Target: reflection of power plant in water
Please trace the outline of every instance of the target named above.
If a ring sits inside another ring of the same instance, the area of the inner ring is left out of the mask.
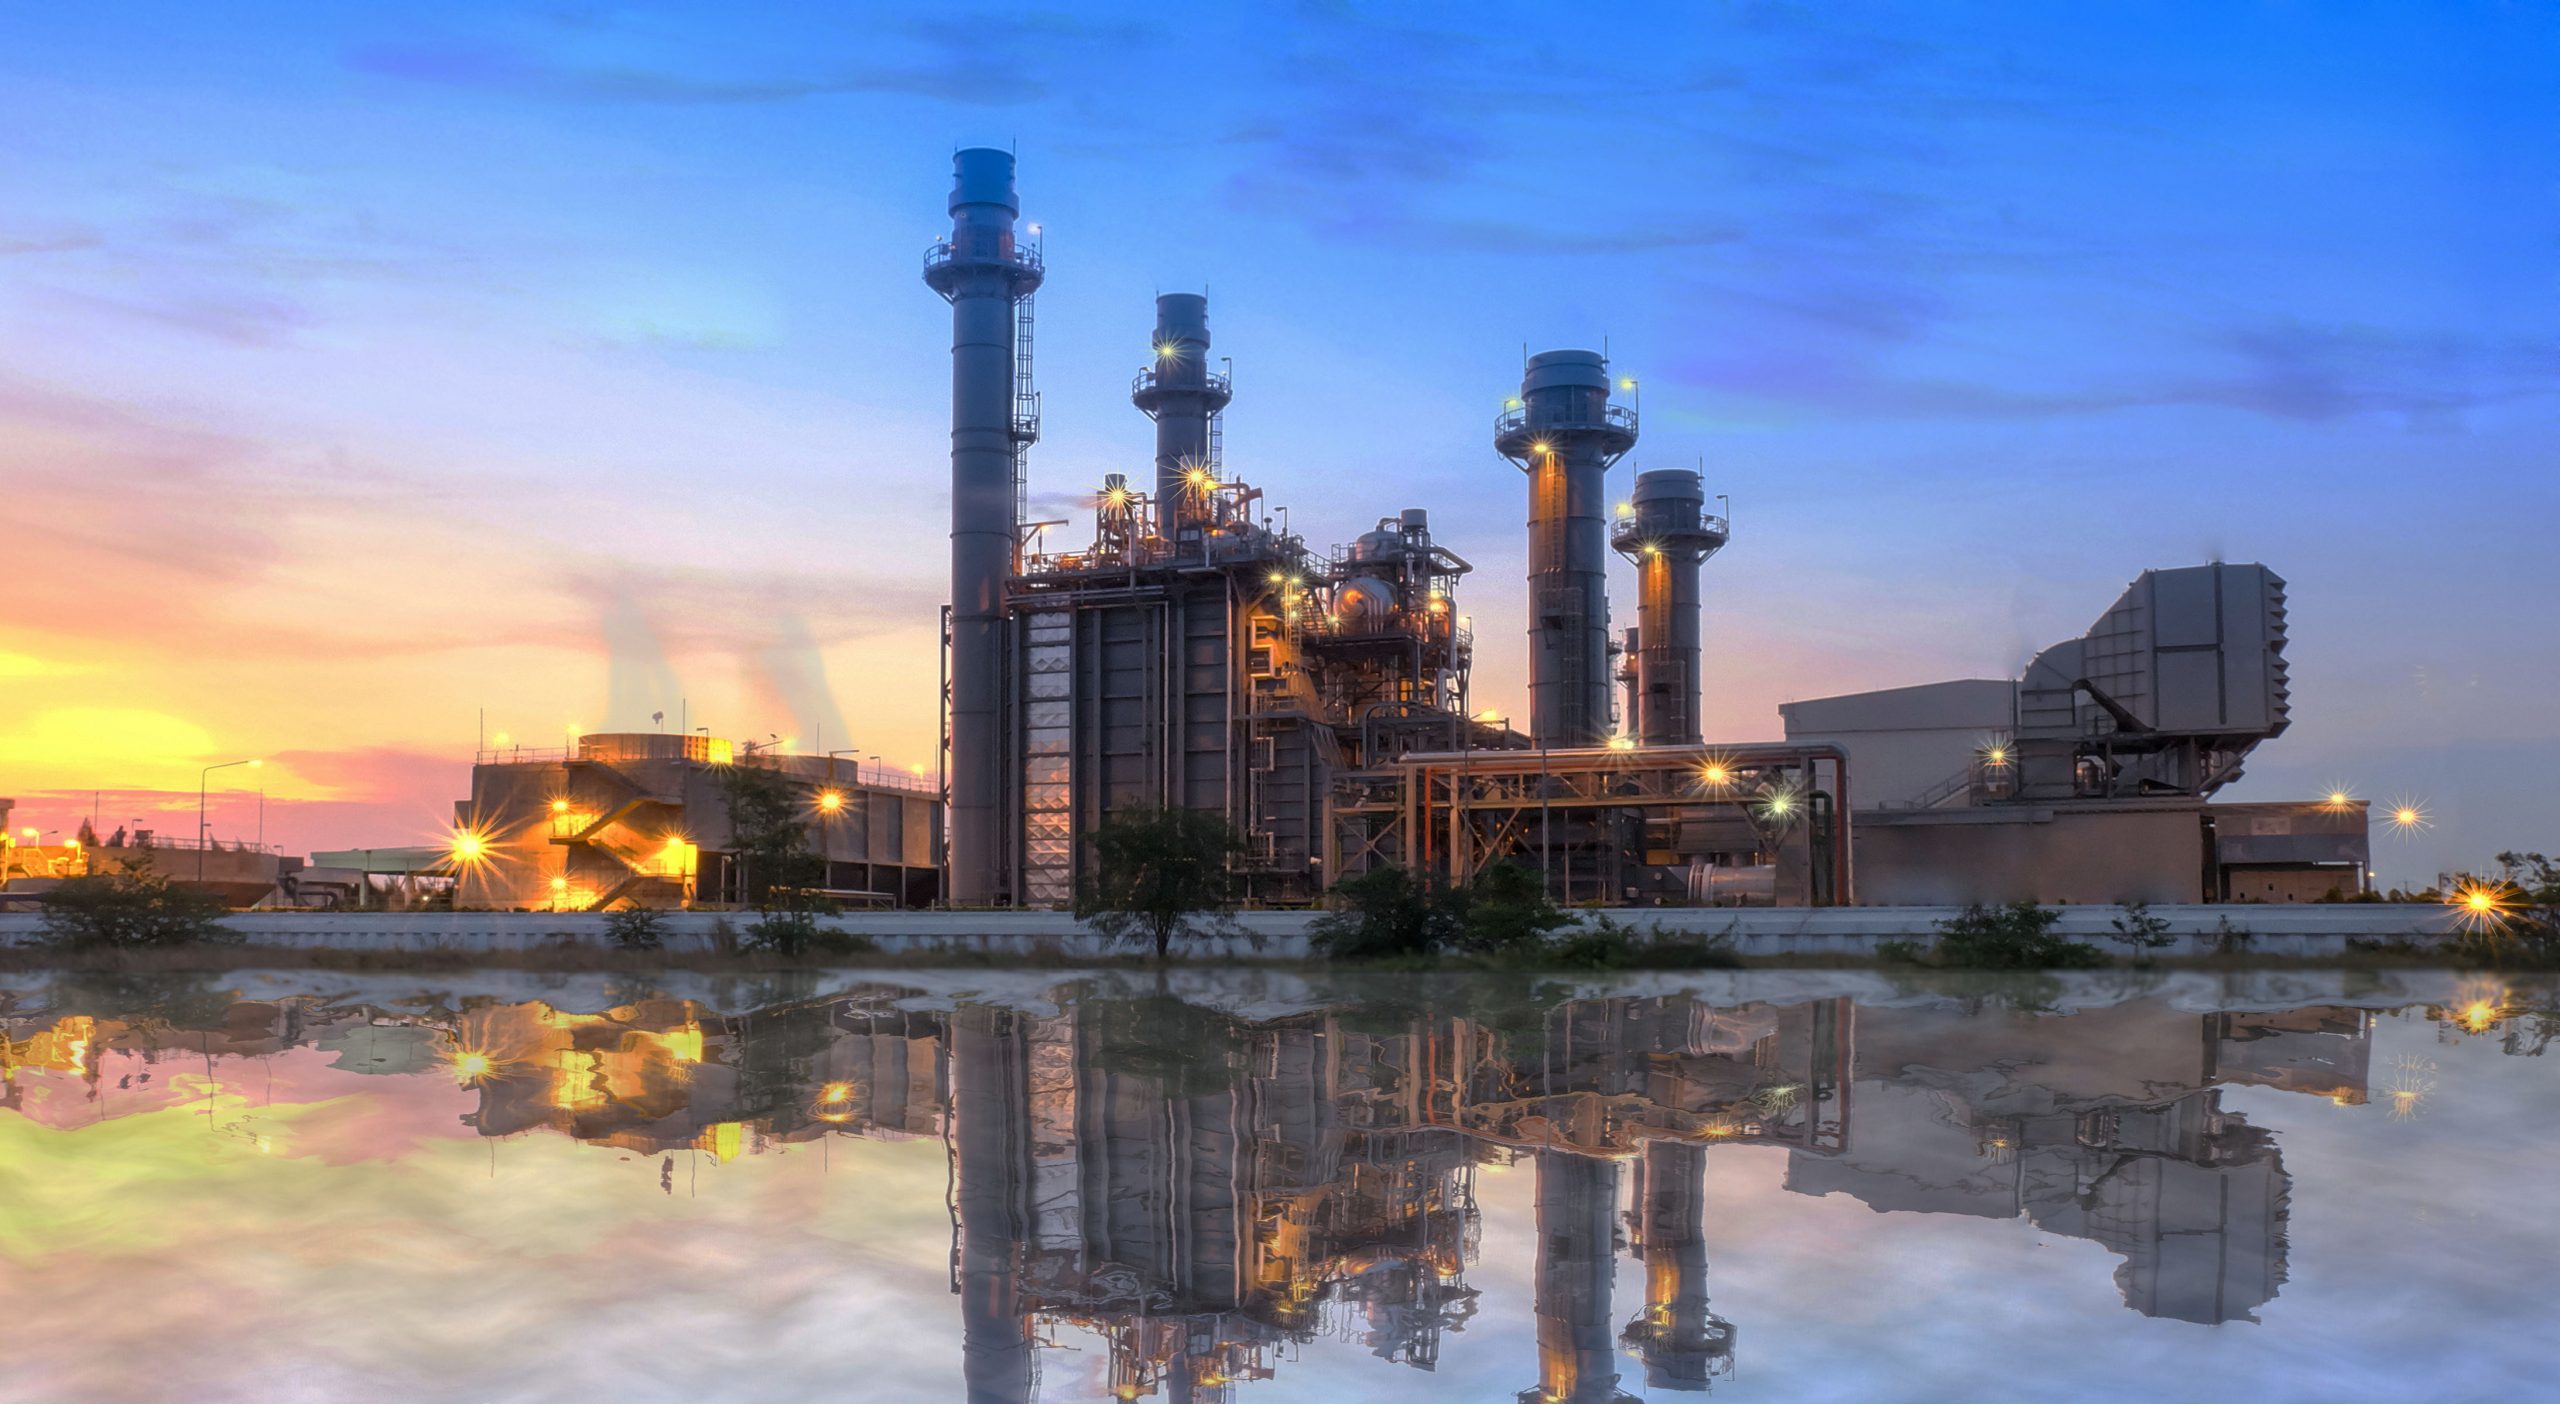
[[[1535,1269],[1535,1306],[1540,1382],[1518,1395],[1522,1404],[1602,1404],[1632,1398],[1617,1388],[1616,1349],[1610,1305],[1614,1268],[1618,1168],[1616,1163],[1556,1150],[1535,1153],[1537,1245]]]
[[[1807,1194],[1847,1193],[1875,1209],[2028,1218],[2046,1231],[2097,1241],[2126,1259],[2117,1277],[2128,1304],[2144,1314],[2211,1323],[2247,1318],[2282,1285],[2289,1178],[2269,1134],[2221,1108],[2216,1083],[2263,1083],[2345,1101],[2362,1101],[2371,1015],[2348,1009],[2194,1016],[2146,1002],[1984,1028],[1947,1009],[1869,1009],[1860,1014],[1857,1143],[1840,1157],[1791,1160],[1787,1188]]]
[[[1709,1309],[1706,1283],[1705,1200],[1706,1147],[1660,1141],[1649,1144],[1638,1164],[1636,1248],[1645,1266],[1646,1296],[1641,1310],[1625,1327],[1622,1340],[1643,1362],[1649,1390],[1694,1391],[1707,1389],[1713,1377],[1730,1372],[1734,1349],[1734,1327]]]
[[[1423,1371],[1476,1311],[1477,1168],[1520,1163],[1534,1176],[1537,1382],[1518,1397],[1541,1402],[1624,1399],[1623,1347],[1653,1392],[1702,1389],[1733,1369],[1735,1329],[1708,1304],[1707,1147],[1761,1145],[1786,1153],[1788,1190],[1852,1196],[1877,1210],[2017,1217],[2117,1252],[2125,1302],[2145,1314],[2202,1322],[2244,1320],[2283,1283],[2288,1179],[2270,1135],[2219,1106],[2218,1085],[2253,1084],[2349,1102],[2363,1099],[2372,1016],[2334,1009],[2196,1016],[2142,1003],[2041,1018],[1928,1007],[1855,1010],[1842,1000],[1720,1008],[1674,996],[1580,1000],[1508,1013],[1320,1011],[1254,1021],[1164,998],[1066,1000],[1052,1013],[968,1005],[946,1013],[906,1012],[887,1000],[824,1000],[725,1017],[686,1000],[654,999],[589,1015],[522,1003],[427,1016],[285,1002],[208,1005],[202,1031],[87,1017],[0,1022],[0,1107],[65,1126],[95,1119],[107,1062],[134,1056],[258,1056],[315,1044],[347,1071],[447,1075],[476,1094],[466,1122],[487,1138],[547,1130],[653,1157],[717,1163],[834,1133],[943,1137],[952,1162],[953,1262],[968,1398],[981,1404],[1028,1404],[1062,1330],[1102,1342],[1101,1382],[1118,1397],[1221,1401],[1236,1381],[1270,1376],[1298,1344],[1330,1335]],[[1623,1245],[1643,1266],[1642,1302],[1612,1301],[1622,1183],[1630,1187]],[[204,1094],[149,1081],[114,1092],[127,1112]]]

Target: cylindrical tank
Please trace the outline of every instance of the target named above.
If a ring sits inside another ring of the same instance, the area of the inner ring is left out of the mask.
[[[1358,577],[1347,582],[1335,592],[1334,609],[1337,619],[1344,628],[1355,632],[1383,627],[1391,617],[1397,599],[1396,588],[1384,581],[1368,577]]]
[[[1354,540],[1349,551],[1350,559],[1356,562],[1368,562],[1394,560],[1401,558],[1406,541],[1400,532],[1379,529],[1364,533]]]
[[[1206,297],[1198,293],[1159,294],[1149,362],[1132,389],[1133,402],[1156,422],[1156,498],[1162,534],[1171,537],[1206,514],[1205,478],[1211,469],[1209,419],[1230,401],[1227,378],[1208,371],[1210,335],[1206,320]]]
[[[1605,471],[1636,442],[1633,412],[1609,403],[1610,375],[1605,357],[1588,350],[1554,350],[1530,357],[1517,403],[1497,419],[1496,450],[1525,469],[1529,487],[1529,672],[1531,736],[1539,747],[1596,745],[1605,739],[1609,719],[1608,625],[1605,576],[1606,548]]]
[[[952,235],[928,253],[925,278],[952,306],[952,555],[948,852],[951,902],[972,906],[1009,901],[1000,801],[1004,754],[1001,714],[1003,594],[1014,565],[1013,423],[1015,306],[1042,281],[1039,259],[1017,247],[1013,228],[1018,212],[1012,153],[979,147],[956,152],[950,204]]]
[[[1633,712],[1627,726],[1641,746],[1695,744],[1700,741],[1701,628],[1699,584],[1700,565],[1728,539],[1724,521],[1704,514],[1704,495],[1699,474],[1687,469],[1654,469],[1637,474],[1627,515],[1620,516],[1611,532],[1612,545],[1636,565],[1638,580],[1638,619]]]

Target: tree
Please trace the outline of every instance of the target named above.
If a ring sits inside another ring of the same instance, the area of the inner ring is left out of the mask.
[[[741,870],[741,897],[760,912],[770,911],[778,894],[789,911],[804,908],[805,889],[818,884],[822,865],[809,843],[809,826],[799,794],[781,773],[763,766],[739,764],[721,770],[720,781],[731,837],[730,849]]]
[[[801,794],[779,771],[756,765],[731,765],[720,774],[723,796],[731,833],[731,849],[741,869],[741,896],[761,914],[747,929],[746,947],[795,959],[818,947],[825,935],[816,915],[833,907],[813,890],[822,884],[825,863],[811,847],[805,806]]]
[[[1229,861],[1244,850],[1242,838],[1220,815],[1172,806],[1123,810],[1107,816],[1091,833],[1092,870],[1078,881],[1074,914],[1112,941],[1151,942],[1157,962],[1165,961],[1174,936],[1211,934],[1227,924],[1221,915],[1230,904]]]
[[[213,895],[183,889],[152,869],[148,851],[135,850],[120,871],[98,872],[65,880],[42,896],[42,925],[49,942],[68,947],[132,948],[214,942],[239,939],[217,921],[226,906]]]

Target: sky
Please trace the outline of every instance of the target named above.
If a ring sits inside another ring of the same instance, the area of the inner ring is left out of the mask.
[[[462,2],[427,10],[313,5],[10,7],[0,23],[0,785],[40,830],[136,820],[184,834],[204,765],[262,757],[213,777],[215,833],[304,849],[426,841],[465,791],[474,739],[684,724],[931,764],[947,512],[948,311],[918,278],[960,144],[1012,145],[1051,271],[1037,303],[1045,437],[1031,457],[1035,515],[1072,517],[1106,471],[1144,472],[1151,430],[1127,399],[1160,291],[1203,291],[1236,381],[1225,459],[1321,545],[1412,505],[1469,561],[1479,706],[1521,708],[1525,489],[1489,442],[1524,349],[1602,344],[1639,387],[1644,439],[1619,469],[1696,465],[1732,504],[1734,543],[1706,567],[1707,734],[1774,738],[1783,700],[2017,670],[2039,649],[2082,632],[2144,568],[2262,560],[2290,582],[2295,722],[2226,797],[2419,799],[2435,827],[2378,848],[2386,881],[2560,842],[2560,628],[2550,607],[2560,366],[2560,12],[2526,5],[1641,6],[1343,6],[747,13],[714,6],[539,10]]]

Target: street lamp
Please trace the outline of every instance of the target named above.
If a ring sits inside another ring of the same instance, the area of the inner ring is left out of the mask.
[[[254,768],[262,767],[262,759],[248,758],[204,767],[200,774],[197,880],[200,885],[204,881],[205,853],[207,838],[206,809],[210,774],[215,771],[244,765]]]

